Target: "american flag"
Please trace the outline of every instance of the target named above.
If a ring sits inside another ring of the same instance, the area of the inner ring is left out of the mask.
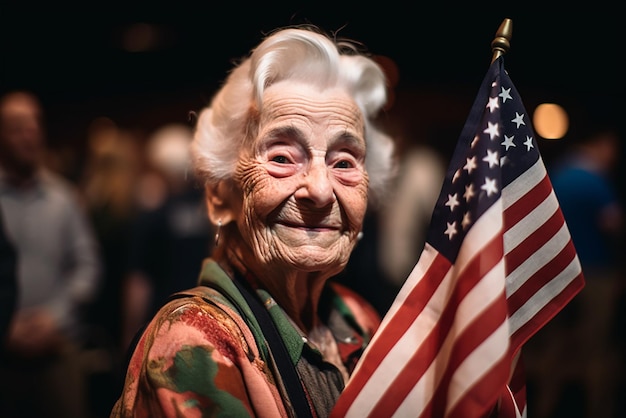
[[[526,417],[526,385],[520,353],[523,344],[572,299],[585,286],[582,270],[566,224],[537,146],[530,120],[518,93],[504,68],[504,59],[501,55],[489,67],[461,134],[449,166],[439,198],[433,213],[425,247],[416,265],[400,291],[334,408],[330,417]]]

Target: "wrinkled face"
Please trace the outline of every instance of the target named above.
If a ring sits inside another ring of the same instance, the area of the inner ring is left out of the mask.
[[[303,271],[327,271],[333,275],[345,266],[361,228],[367,204],[368,177],[364,167],[366,149],[364,137],[364,125],[360,110],[347,94],[338,90],[317,91],[307,86],[290,82],[282,82],[266,90],[258,135],[249,150],[245,151],[238,169],[238,177],[243,192],[242,213],[237,223],[244,240],[263,264],[282,269],[295,269]]]

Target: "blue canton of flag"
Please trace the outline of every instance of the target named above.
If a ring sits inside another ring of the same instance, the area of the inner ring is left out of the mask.
[[[441,194],[433,214],[433,225],[442,225],[440,230],[431,227],[428,241],[442,254],[454,262],[467,231],[481,215],[499,199],[503,188],[519,177],[526,170],[534,165],[540,158],[532,126],[526,122],[530,119],[516,90],[508,76],[496,65],[492,65],[483,83],[488,83],[490,87],[481,87],[452,159]],[[486,106],[476,105],[486,102]]]

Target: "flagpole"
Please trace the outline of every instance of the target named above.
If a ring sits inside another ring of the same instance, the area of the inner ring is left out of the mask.
[[[508,18],[503,20],[496,33],[496,36],[492,42],[491,45],[493,53],[491,62],[493,63],[496,59],[505,53],[510,49],[510,42],[512,35],[512,20]]]

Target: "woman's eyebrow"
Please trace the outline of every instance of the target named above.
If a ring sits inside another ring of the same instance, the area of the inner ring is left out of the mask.
[[[366,147],[366,144],[364,139],[346,130],[342,132],[330,141],[331,146],[335,146],[340,145],[347,146],[351,148],[356,148],[365,151]]]
[[[286,125],[284,126],[280,126],[273,128],[267,132],[265,136],[270,139],[273,139],[281,137],[286,137],[293,138],[299,141],[304,141],[305,138],[301,130],[295,126],[291,125]]]

